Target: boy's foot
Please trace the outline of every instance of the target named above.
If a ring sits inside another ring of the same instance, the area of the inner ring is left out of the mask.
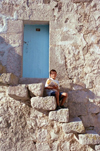
[[[57,110],[61,109],[60,105],[59,107],[58,105],[56,109]]]
[[[59,107],[63,108],[67,108],[63,105]]]

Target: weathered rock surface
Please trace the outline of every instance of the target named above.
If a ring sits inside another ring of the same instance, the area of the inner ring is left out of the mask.
[[[62,128],[65,133],[81,133],[85,132],[85,129],[83,124],[81,120],[80,121],[80,117],[79,119],[78,117],[73,119],[68,123],[66,123],[62,124]]]
[[[22,101],[27,100],[29,99],[28,93],[28,90],[26,86],[27,85],[19,85],[17,86],[9,86],[8,91],[8,95],[13,98],[19,100],[24,100]]]
[[[87,133],[85,134],[79,134],[78,137],[79,135],[79,140],[80,144],[86,145],[87,143],[87,145],[92,144],[96,145],[94,144],[100,144],[100,135],[96,133],[97,132],[90,130],[92,131],[87,131]]]
[[[57,141],[59,136],[57,135],[59,134],[55,134],[54,129],[52,132],[51,130],[50,137],[51,135],[51,140],[56,141]]]
[[[6,85],[17,85],[18,83],[18,77],[16,76],[12,73],[3,73],[0,77],[0,83]]]
[[[48,137],[47,133],[47,129],[43,129],[43,128],[39,130],[38,129],[37,136],[37,142],[46,142]]]
[[[30,92],[31,97],[35,96],[39,96],[42,97],[43,95],[44,88],[44,84],[42,83],[35,84],[37,83],[33,84],[29,84],[28,87],[28,88]]]
[[[21,102],[17,101],[14,99],[7,96],[8,97],[2,97],[4,98],[0,99],[0,151],[14,151],[18,150],[20,151],[25,150],[25,151],[29,150],[29,151],[33,150],[35,151],[35,145],[33,140],[29,132],[30,130],[27,124],[27,122],[30,117],[29,118],[30,108],[28,106]]]
[[[35,97],[31,98],[31,104],[33,108],[46,110],[48,111],[57,109],[56,108],[56,101],[55,97],[49,96],[45,97]]]
[[[100,145],[95,145],[95,151],[100,151]]]
[[[52,120],[60,122],[68,122],[69,120],[69,109],[68,108],[66,109],[62,109],[55,111],[53,111],[49,112],[49,119]]]
[[[0,150],[6,151],[6,150],[10,151],[10,150],[14,151],[17,150],[21,151],[23,150],[27,151],[27,150],[31,151],[32,150],[37,151],[41,150],[46,151],[60,151],[60,149],[66,151],[66,148],[71,151],[73,148],[78,151],[83,150],[94,151],[88,147],[90,146],[84,146],[74,139],[74,134],[72,133],[67,134],[62,128],[65,123],[64,123],[62,124],[57,121],[50,120],[48,115],[45,111],[43,112],[37,110],[29,107],[23,103],[16,100],[8,96],[7,96],[0,99],[0,130],[1,128],[0,134],[0,138],[2,142],[4,141],[4,143],[0,144]],[[57,111],[61,113],[58,118],[62,121],[61,116],[64,118],[65,115],[68,110],[66,109],[62,109]],[[74,125],[76,124],[73,123],[73,127],[77,129],[80,128],[80,121],[78,118],[77,124],[79,120],[79,124]],[[77,131],[80,132],[79,130],[75,131],[74,130],[71,132],[77,133]],[[43,98],[41,97],[33,97],[36,98]],[[40,105],[43,104],[41,100]],[[50,99],[54,98],[55,97],[50,97]],[[10,143],[12,139],[13,143]],[[50,112],[54,112],[56,111],[52,111]],[[4,88],[3,93],[5,90]],[[66,123],[66,124],[70,124],[68,123]]]
[[[37,151],[41,151],[39,150],[44,151],[51,151],[50,147],[48,143],[37,143],[36,146]]]

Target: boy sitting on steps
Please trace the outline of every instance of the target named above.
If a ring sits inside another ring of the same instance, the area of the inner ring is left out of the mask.
[[[57,110],[63,108],[64,108],[64,107],[63,103],[64,105],[66,98],[67,100],[68,94],[65,92],[60,92],[59,89],[59,83],[56,79],[57,74],[56,70],[52,69],[50,72],[50,78],[48,78],[45,84],[45,89],[47,89],[47,94],[50,96],[55,96],[56,98],[57,106]],[[60,104],[60,100],[62,100],[61,102]]]

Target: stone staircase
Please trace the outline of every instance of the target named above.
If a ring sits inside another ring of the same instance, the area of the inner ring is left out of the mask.
[[[9,99],[10,98],[14,99],[14,100],[22,102],[29,106],[30,110],[35,113],[36,112],[40,114],[41,115],[35,115],[32,117],[38,117],[38,119],[37,120],[33,118],[35,120],[30,124],[26,124],[31,127],[31,126],[36,120],[37,124],[35,128],[35,131],[37,131],[35,140],[34,138],[35,143],[36,143],[34,151],[40,151],[38,150],[45,151],[59,151],[61,150],[66,151],[70,151],[71,149],[71,144],[72,140],[69,141],[69,140],[68,136],[72,135],[73,136],[73,140],[77,142],[80,147],[86,148],[86,151],[94,151],[92,150],[99,151],[100,149],[100,135],[98,134],[94,131],[86,131],[81,119],[79,117],[71,118],[69,114],[69,109],[67,108],[58,110],[54,110],[56,109],[56,102],[55,97],[51,96],[47,96],[43,97],[44,84],[43,83],[25,84],[18,84],[18,78],[14,75],[11,73],[3,73],[0,77],[0,99],[2,100],[5,96]],[[28,103],[26,102],[30,102],[30,106]],[[0,118],[0,122],[3,122]],[[53,124],[54,128],[53,130],[52,126]],[[65,139],[65,136],[67,136],[67,139]],[[54,141],[56,141],[56,146],[54,142]],[[79,150],[77,145],[77,151]],[[3,107],[1,106],[0,106],[1,109]],[[41,112],[42,113],[44,114],[42,116]],[[32,128],[33,130],[33,125]],[[58,146],[57,144],[58,141]]]

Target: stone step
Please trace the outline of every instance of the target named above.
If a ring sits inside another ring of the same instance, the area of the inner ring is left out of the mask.
[[[67,108],[63,108],[65,109],[56,110],[58,111],[53,111],[49,112],[49,119],[52,120],[64,123],[67,123],[69,120],[69,109]]]
[[[31,97],[35,96],[39,96],[42,97],[43,95],[44,88],[44,84],[42,83],[36,83],[32,84],[28,84],[27,86],[29,91],[30,91],[30,95]]]
[[[85,145],[93,145],[100,144],[100,135],[98,134],[93,130],[89,130],[85,132],[87,133],[85,134],[80,134],[78,135],[79,141],[80,144]]]
[[[84,133],[85,131],[85,129],[81,119],[79,117],[75,117],[75,118],[70,119],[69,123],[66,123],[62,124],[62,128],[65,133]]]
[[[44,87],[43,83],[37,83],[39,84],[35,83],[37,84],[27,84],[29,85],[24,84],[20,84],[16,86],[9,86],[8,89],[8,95],[13,98],[18,100],[19,99],[23,100],[27,100],[31,97],[36,96],[34,97],[39,96],[43,96],[43,93]]]
[[[31,106],[36,109],[40,110],[44,110],[49,111],[57,109],[56,108],[56,100],[54,96],[49,96],[45,97],[32,97],[31,100]]]
[[[25,86],[27,85],[22,84],[24,85],[13,86],[9,86],[8,89],[8,95],[13,98],[17,100],[21,100],[23,101],[27,100],[25,101],[29,100],[29,96],[27,87]]]

